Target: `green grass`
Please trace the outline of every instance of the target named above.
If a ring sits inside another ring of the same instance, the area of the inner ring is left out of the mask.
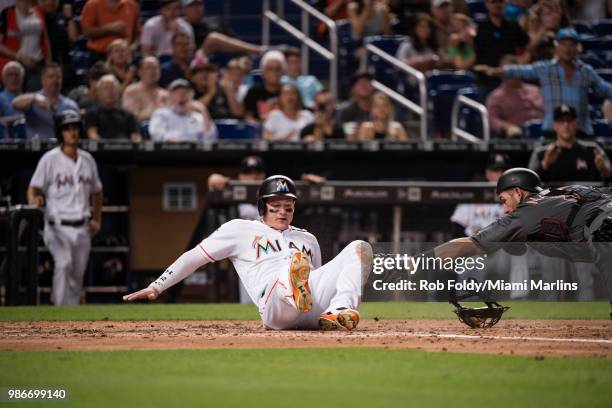
[[[260,318],[254,305],[225,304],[124,304],[122,305],[89,305],[74,307],[31,306],[8,307],[0,307],[0,321],[73,320],[238,320],[252,320]],[[512,307],[503,317],[513,319],[609,319],[610,307],[607,302],[555,302],[513,301],[515,302],[501,302]],[[382,319],[455,319],[452,306],[445,302],[436,303],[418,302],[369,302],[361,305],[360,309],[363,318],[370,319],[377,317]]]
[[[433,407],[539,407],[612,407],[612,361],[604,359],[551,359],[537,360],[529,357],[471,355],[448,353],[428,353],[419,351],[351,348],[334,349],[294,349],[127,351],[99,352],[0,352],[0,387],[54,387],[68,389],[69,401],[45,406],[80,407],[183,407],[280,406],[305,407],[328,406],[365,407],[390,406]],[[34,405],[22,403],[14,406],[25,407]]]

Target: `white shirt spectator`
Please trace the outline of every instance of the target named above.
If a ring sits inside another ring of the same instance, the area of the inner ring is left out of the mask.
[[[271,140],[296,141],[300,141],[300,132],[303,127],[313,122],[314,118],[313,114],[307,110],[302,110],[299,114],[297,119],[295,120],[288,118],[280,109],[274,109],[268,116],[264,124],[264,129],[268,131],[272,134]]]
[[[172,55],[172,38],[175,32],[175,29],[167,29],[164,24],[162,17],[158,15],[149,19],[143,27],[140,41],[142,45],[151,46],[155,49],[155,54],[158,58],[163,55]],[[176,23],[178,28],[190,37],[192,44],[195,43],[194,35],[192,27],[188,22],[181,18],[177,18]]]
[[[204,140],[211,141],[217,139],[218,133],[214,122],[207,122],[201,113],[190,111],[184,114],[179,114],[171,107],[162,107],[153,112],[149,125],[149,133],[152,140],[160,142],[196,142]]]

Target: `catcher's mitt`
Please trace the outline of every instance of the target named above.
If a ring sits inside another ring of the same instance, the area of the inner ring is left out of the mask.
[[[454,311],[460,321],[472,328],[489,328],[494,326],[501,318],[504,312],[511,307],[506,306],[502,306],[496,302],[485,302],[488,306],[477,308],[470,308],[462,306],[457,302],[452,302],[456,307]]]

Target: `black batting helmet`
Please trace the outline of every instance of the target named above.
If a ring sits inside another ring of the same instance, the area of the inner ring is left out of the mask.
[[[64,142],[63,141],[62,131],[65,126],[72,124],[77,124],[79,128],[79,135],[82,136],[82,124],[81,115],[77,111],[73,110],[66,110],[59,113],[55,116],[55,131],[56,137],[60,142]]]
[[[279,196],[284,197],[290,197],[297,201],[297,191],[294,182],[288,177],[281,175],[274,175],[265,179],[260,186],[257,193],[257,204],[259,215],[262,216],[266,213],[265,199],[271,197]]]
[[[498,194],[508,189],[517,187],[527,191],[536,193],[542,191],[540,178],[536,172],[526,168],[513,168],[504,172],[497,182],[496,192]]]

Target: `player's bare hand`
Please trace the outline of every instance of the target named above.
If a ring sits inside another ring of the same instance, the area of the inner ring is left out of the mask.
[[[93,219],[89,221],[89,228],[90,236],[93,237],[98,234],[101,228],[101,223],[98,221],[94,219]]]
[[[552,164],[554,164],[558,158],[561,152],[561,148],[554,143],[547,148],[545,152],[542,160],[541,165],[544,170],[548,170]]]
[[[43,207],[45,204],[45,200],[43,196],[42,195],[38,195],[34,197],[33,197],[30,202],[29,204],[38,207]]]
[[[51,110],[51,103],[49,99],[45,96],[41,94],[37,94],[34,99],[35,103],[39,105],[42,108],[46,110]]]
[[[301,175],[301,180],[312,184],[322,184],[326,182],[326,178],[315,174],[305,173]]]
[[[605,177],[609,177],[612,172],[612,169],[608,160],[604,156],[599,149],[594,149],[594,163],[599,172]]]
[[[210,175],[208,179],[208,187],[209,191],[216,191],[223,190],[227,184],[230,180],[230,178],[222,175],[220,174],[215,173],[211,175]]]
[[[514,125],[510,124],[512,125],[508,125],[506,129],[506,135],[509,137],[520,137],[522,134],[522,129],[518,126]]]
[[[155,300],[158,297],[159,293],[154,289],[150,287],[148,287],[139,291],[123,296],[123,300],[126,301],[133,301],[141,299]]]

